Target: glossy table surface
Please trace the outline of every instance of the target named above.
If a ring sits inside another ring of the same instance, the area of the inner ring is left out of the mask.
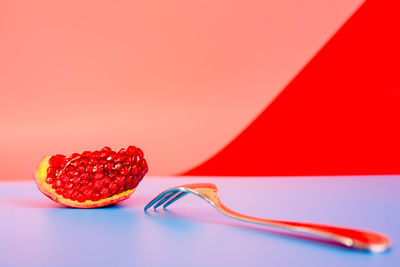
[[[0,266],[230,266],[400,266],[400,254],[398,244],[400,237],[400,176],[352,176],[348,177],[247,178],[183,177],[146,177],[132,197],[118,206],[88,210],[65,208],[53,202],[39,192],[33,182],[0,182]],[[308,222],[314,222],[374,230],[392,237],[393,247],[387,252],[376,254],[348,249],[324,241],[274,229],[235,221],[220,214],[212,207],[198,197],[189,195],[170,206],[168,210],[144,212],[143,207],[156,195],[168,187],[193,182],[212,182],[218,186],[221,199],[227,206],[240,212],[256,216],[277,219]]]

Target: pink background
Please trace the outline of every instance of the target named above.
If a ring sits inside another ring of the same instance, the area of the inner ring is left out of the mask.
[[[0,117],[1,129],[0,136],[1,180],[29,179],[42,156],[57,153],[69,154],[76,151],[100,149],[105,144],[117,149],[133,144],[142,148],[149,163],[150,175],[180,174],[193,168],[210,158],[227,145],[259,115],[354,13],[364,1],[359,0],[257,1],[167,1],[1,1],[0,6]]]

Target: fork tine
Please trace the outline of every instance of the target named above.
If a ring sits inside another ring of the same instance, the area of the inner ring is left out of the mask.
[[[187,192],[182,192],[177,195],[175,195],[175,197],[171,199],[166,203],[164,204],[163,208],[165,209],[174,202],[181,198],[187,194],[189,193]]]
[[[154,210],[155,210],[160,206],[170,199],[174,196],[176,195],[176,193],[180,192],[179,190],[175,190],[173,191],[169,194],[167,195],[156,203],[154,206]]]
[[[147,209],[154,205],[156,203],[166,195],[171,192],[169,191],[171,190],[166,190],[168,191],[165,191],[161,193],[152,200],[145,206],[144,210],[147,211]]]

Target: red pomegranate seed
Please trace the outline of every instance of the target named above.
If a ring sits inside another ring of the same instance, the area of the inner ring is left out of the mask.
[[[77,169],[77,170],[79,173],[83,173],[87,170],[86,169],[84,165],[80,165]]]
[[[62,186],[62,183],[60,179],[57,179],[55,182],[55,184],[56,188],[57,188]]]
[[[71,194],[70,199],[74,201],[77,199],[78,191],[77,190],[73,190],[73,192]]]
[[[117,184],[115,182],[111,181],[110,183],[109,181],[108,187],[111,192],[111,193],[115,193],[116,192],[118,188],[117,189]]]
[[[122,167],[122,163],[118,162],[119,163],[114,163],[113,168],[111,168],[115,171],[120,171]]]
[[[115,179],[118,174],[119,176],[119,173],[118,172],[110,171],[109,173],[108,171],[108,175],[111,179]]]
[[[126,192],[126,188],[125,187],[121,187],[117,190],[117,194],[120,194],[124,192],[125,190]]]
[[[78,167],[80,165],[80,161],[77,159],[75,160],[74,160],[70,162],[70,166],[74,168]]]
[[[140,158],[143,158],[144,156],[143,152],[140,148],[136,148],[137,154],[138,156],[139,154]]]
[[[104,169],[108,171],[111,171],[113,166],[113,163],[109,161],[104,164]]]
[[[103,151],[109,152],[113,151],[112,150],[110,147],[106,146],[104,147],[99,151],[105,152]]]
[[[114,158],[116,154],[116,152],[112,151],[111,151],[106,159],[108,161],[112,161]]]
[[[56,193],[60,195],[62,195],[64,190],[64,188],[60,187],[56,189]]]
[[[86,200],[85,196],[81,193],[78,193],[77,198],[78,202],[85,202]]]
[[[93,152],[91,157],[97,159],[101,158],[100,157],[100,152],[99,151],[95,151]]]
[[[137,161],[136,157],[138,157],[134,155],[130,157],[130,161],[131,165],[135,165]]]
[[[93,194],[92,192],[91,200],[93,201],[97,201],[101,199],[101,197],[99,193],[98,192],[94,192]]]
[[[131,174],[134,175],[136,175],[138,173],[138,169],[137,166],[133,166],[131,170]]]
[[[130,166],[132,163],[132,159],[131,158],[127,156],[124,162],[126,164]]]
[[[93,172],[93,166],[89,165],[86,167],[86,172],[91,173]],[[89,163],[90,165],[90,162]]]
[[[110,153],[109,151],[101,150],[100,153],[100,158],[102,159],[106,159]]]
[[[59,176],[62,170],[61,168],[54,171],[54,176],[57,177]]]
[[[58,155],[60,154],[52,156],[49,160],[49,164],[54,167],[60,167],[63,162],[65,158],[65,156],[63,155]]]
[[[82,158],[81,161],[83,166],[87,166],[89,161],[89,158]]]
[[[92,167],[93,166],[100,161],[99,160],[98,158],[91,157],[89,160],[88,165],[89,163]]]
[[[79,172],[75,170],[72,170],[68,172],[68,175],[74,177],[79,176]]]
[[[87,186],[85,185],[81,185],[78,190],[78,191],[82,193],[83,191],[87,189]]]
[[[110,178],[106,176],[106,178],[105,176],[102,180],[102,184],[104,185],[107,185],[111,180],[111,178]]]
[[[88,179],[83,179],[85,180],[81,180],[80,183],[82,185],[86,185],[90,183],[90,180]]]
[[[100,180],[96,181],[94,181],[93,184],[93,189],[96,191],[100,190],[101,186],[102,188],[102,182],[101,184]]]
[[[56,171],[56,167],[54,167],[50,165],[47,170],[47,175],[50,176],[54,177],[54,172]]]
[[[136,147],[132,146],[129,146],[126,151],[127,155],[130,156],[134,155],[136,150]]]
[[[69,161],[69,159],[65,158],[64,159],[61,164],[60,167],[60,169],[66,168],[65,167]]]
[[[84,180],[85,179],[89,179],[90,178],[90,174],[85,172],[85,173],[80,174],[79,178],[80,176],[80,179]]]
[[[115,179],[115,181],[118,187],[120,187],[124,185],[125,181],[125,180],[124,176],[120,175],[117,175]]]
[[[132,177],[128,177],[125,182],[125,184],[129,186],[132,182],[132,180],[133,182]]]
[[[129,175],[130,173],[130,166],[126,164],[124,164],[120,171],[120,174],[124,176]]]
[[[69,182],[69,177],[65,174],[61,174],[59,178],[60,179],[62,183],[66,183]]]
[[[73,191],[73,189],[65,189],[63,193],[63,197],[66,198],[70,198]]]
[[[91,196],[94,190],[91,188],[86,188],[83,192],[83,193],[86,198],[87,199],[91,199]]]
[[[79,184],[81,180],[80,177],[71,177],[70,180],[73,184]]]
[[[114,162],[122,162],[124,161],[126,157],[126,153],[125,150],[121,149],[115,156],[114,158]]]
[[[81,155],[83,157],[84,157],[88,158],[92,156],[92,152],[88,151],[84,151]]]
[[[94,174],[93,177],[94,180],[98,180],[103,178],[104,177],[104,173],[98,172]]]
[[[105,198],[109,197],[110,196],[110,192],[108,188],[107,187],[103,187],[99,190],[101,191],[99,192],[102,197]]]
[[[93,168],[93,172],[102,172],[103,170],[103,165],[98,163],[99,164],[96,164]]]
[[[68,189],[72,189],[74,185],[74,184],[68,181],[69,182],[66,182],[64,187]]]

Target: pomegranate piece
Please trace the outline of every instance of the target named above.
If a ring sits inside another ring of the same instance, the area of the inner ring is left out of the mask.
[[[64,205],[77,208],[93,208],[105,206],[122,201],[130,197],[147,172],[148,168],[147,163],[144,157],[142,150],[133,146],[129,146],[126,150],[122,149],[115,153],[110,147],[105,147],[99,151],[85,151],[81,153],[74,153],[70,156],[61,155],[59,154],[44,158],[39,165],[34,177],[39,190],[48,197],[57,202]]]

